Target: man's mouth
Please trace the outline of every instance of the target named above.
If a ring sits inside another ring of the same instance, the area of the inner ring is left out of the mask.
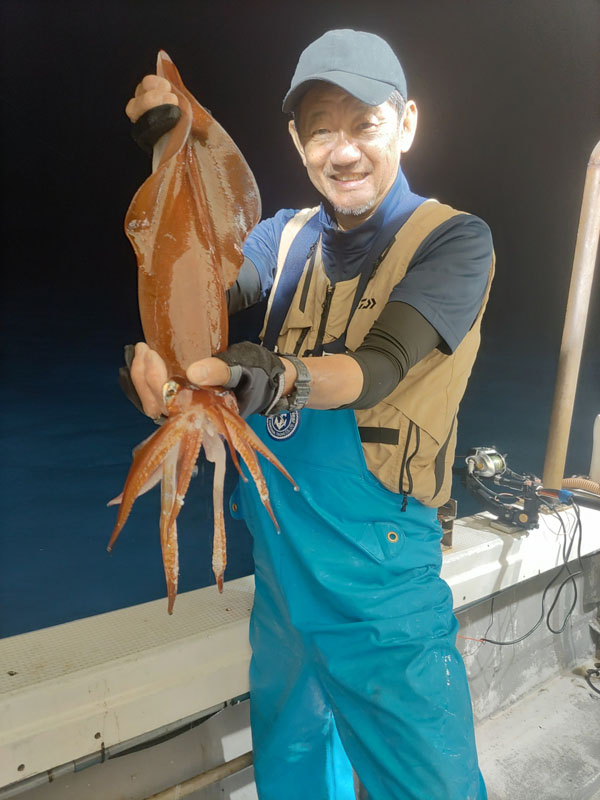
[[[368,173],[362,172],[361,173],[341,174],[333,174],[329,178],[337,182],[346,183],[352,183],[361,181],[366,178]]]

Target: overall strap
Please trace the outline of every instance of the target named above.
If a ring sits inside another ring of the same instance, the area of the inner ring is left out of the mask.
[[[340,354],[346,352],[346,339],[349,325],[367,286],[369,282],[374,276],[378,268],[390,250],[395,241],[395,234],[372,264],[370,269],[364,269],[361,274],[353,299],[347,321],[346,327],[342,335],[335,340],[325,345],[319,344],[312,353],[312,355],[321,355],[324,353],[334,354],[335,353]]]
[[[294,296],[295,291],[312,248],[317,244],[321,228],[319,213],[314,213],[295,236],[289,249],[284,263],[274,287],[263,336],[263,345],[268,349],[273,350]]]
[[[406,197],[402,213],[388,221],[375,238],[369,254],[365,260],[349,312],[346,327],[342,335],[330,343],[323,345],[319,343],[312,354],[317,355],[337,353],[344,353],[346,349],[346,340],[349,326],[367,287],[369,283],[376,273],[379,267],[390,251],[395,243],[397,234],[408,222],[412,217],[413,213],[422,205],[425,199],[412,193]]]

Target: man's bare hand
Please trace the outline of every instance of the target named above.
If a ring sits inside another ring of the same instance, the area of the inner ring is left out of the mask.
[[[145,113],[152,108],[156,107],[163,104],[172,104],[178,106],[179,102],[177,96],[172,92],[172,88],[170,82],[164,78],[154,75],[146,75],[136,88],[134,97],[129,100],[126,107],[125,112],[133,124]]]
[[[186,372],[186,376],[191,383],[200,387],[205,386],[222,386],[227,383],[230,377],[230,370],[228,365],[223,361],[214,357],[211,357],[194,362],[190,365]]]
[[[168,378],[166,366],[161,357],[146,344],[142,342],[135,345],[135,355],[130,368],[131,378],[142,404],[145,413],[154,420],[162,414],[166,414],[163,396],[163,387]]]
[[[158,353],[150,349],[146,343],[142,342],[135,345],[135,355],[130,368],[131,378],[146,414],[154,419],[167,412],[164,404],[163,387],[169,377],[165,363]],[[221,386],[229,380],[230,372],[228,365],[219,359],[211,357],[192,363],[187,371],[187,377],[190,382],[199,386]]]

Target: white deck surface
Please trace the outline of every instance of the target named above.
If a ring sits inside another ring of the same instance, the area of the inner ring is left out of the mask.
[[[176,601],[176,613],[168,617],[165,599],[1,640],[0,645],[0,787],[159,728],[247,692],[247,675],[250,652],[247,631],[253,593],[253,577],[230,581],[223,596],[214,586],[181,595]]]
[[[253,577],[228,582],[221,596],[213,586],[178,596],[173,617],[166,614],[166,599],[49,628],[0,641],[0,787],[18,781],[190,717],[248,691],[247,673],[250,654],[247,629],[253,594]],[[454,547],[444,555],[443,574],[453,591],[457,608],[560,564],[563,538],[556,518],[549,518],[536,530],[525,533],[503,533],[492,529],[486,515],[456,521]],[[584,526],[583,555],[600,549],[600,513],[582,509]]]
[[[600,796],[600,696],[592,691],[581,676],[567,674],[554,679],[503,712],[489,719],[477,728],[477,740],[481,769],[486,781],[490,800],[598,800]]]

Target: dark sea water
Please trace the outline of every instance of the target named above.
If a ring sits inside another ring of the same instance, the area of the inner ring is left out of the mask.
[[[484,323],[483,345],[460,412],[458,455],[475,445],[496,445],[516,471],[542,473],[557,360],[587,162],[599,136],[600,10],[596,1],[527,0],[522,3],[429,2],[396,4],[388,0],[305,2],[291,25],[287,3],[267,3],[269,26],[257,5],[237,0],[220,3],[108,1],[100,15],[94,3],[4,0],[0,9],[3,64],[3,187],[0,219],[3,275],[0,284],[0,369],[3,378],[0,417],[0,635],[6,636],[165,597],[158,531],[158,489],[139,499],[111,555],[105,550],[117,513],[105,503],[121,491],[133,447],[155,429],[122,395],[116,379],[124,345],[142,338],[137,314],[135,261],[122,229],[126,208],[150,169],[147,157],[132,143],[124,106],[142,76],[153,69],[157,50],[165,47],[176,63],[188,87],[227,130],[246,157],[260,185],[265,218],[283,207],[305,208],[317,200],[289,138],[280,104],[302,48],[330,27],[379,32],[398,50],[420,113],[416,141],[402,162],[413,191],[480,215],[493,231],[498,264]],[[211,584],[212,466],[201,463],[180,516],[181,567],[180,592]],[[566,471],[581,473],[589,469],[592,423],[600,408],[600,310],[596,278]],[[227,579],[252,572],[251,539],[243,524],[227,518],[229,561]],[[454,490],[461,516],[477,510],[477,504],[462,488],[457,474]],[[251,316],[237,321],[232,339],[245,337],[255,328]]]
[[[155,429],[121,394],[115,375],[121,360],[121,344],[132,338],[132,330],[118,322],[106,325],[106,309],[92,310],[84,316],[56,300],[57,313],[53,318],[39,301],[37,316],[18,300],[27,293],[14,292],[10,314],[5,315],[3,370],[8,378],[1,421],[2,479],[0,486],[2,537],[0,569],[0,634],[8,636],[164,597],[165,589],[158,534],[159,492],[157,488],[139,499],[111,555],[105,550],[117,511],[105,504],[120,491],[129,466],[131,448]],[[508,456],[510,467],[541,475],[552,398],[555,367],[552,354],[541,354],[534,341],[509,342],[490,339],[485,339],[460,412],[459,456],[472,445],[494,445]],[[198,475],[192,482],[179,521],[181,568],[179,592],[214,584],[210,565],[212,530],[212,466],[200,459]],[[599,356],[587,345],[566,471],[586,472],[591,452],[590,430],[597,409]],[[229,560],[226,578],[235,578],[252,573],[251,538],[244,524],[227,516]],[[462,516],[480,509],[477,503],[464,490],[457,475],[454,490]],[[237,480],[229,462],[227,488],[231,489]]]

